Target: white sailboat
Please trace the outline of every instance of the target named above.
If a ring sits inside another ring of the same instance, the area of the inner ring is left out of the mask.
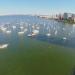
[[[26,28],[25,27],[24,32],[27,32],[29,30]]]
[[[66,40],[68,38],[64,37],[63,36],[63,40]]]
[[[17,33],[20,35],[24,34],[24,31],[21,31]]]
[[[21,31],[24,27],[22,26],[20,26]]]
[[[48,36],[51,36],[51,34],[49,33],[45,34]]]
[[[50,28],[48,28],[48,30],[49,32],[45,35],[49,37],[50,35],[51,37]]]
[[[7,28],[6,28],[2,26],[0,29],[4,32],[6,32]]]
[[[12,26],[13,29],[16,29],[16,26]]]
[[[39,30],[34,28],[36,27],[34,25],[32,26],[32,30],[31,32],[31,27],[29,28],[30,30],[30,34],[27,35],[29,36],[35,36],[39,34]]]
[[[39,34],[39,30],[33,30],[32,33],[32,35],[38,35]]]
[[[73,24],[73,27],[75,27],[75,24]]]
[[[57,35],[58,31],[56,29],[55,34],[56,35]]]
[[[7,30],[6,33],[9,34],[11,33],[11,30]]]
[[[21,24],[20,29],[22,30],[17,33],[20,35],[22,35],[27,31],[27,27],[25,30],[24,28]]]
[[[26,36],[31,37],[32,36],[32,32],[31,27],[32,29],[31,24],[29,24],[29,31],[30,33]]]
[[[8,46],[8,44],[2,44],[4,45],[0,45],[0,49],[7,48]]]

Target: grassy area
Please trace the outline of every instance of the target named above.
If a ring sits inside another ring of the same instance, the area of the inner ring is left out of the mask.
[[[57,20],[55,21],[66,23],[71,24],[75,24],[74,20],[66,19],[62,20]]]
[[[75,24],[75,22],[72,20],[68,20],[70,19],[62,21],[65,23],[74,24]]]
[[[28,39],[21,39],[19,42],[18,46],[15,48],[7,47],[9,48],[5,50],[1,50],[0,53],[0,75],[70,75],[70,73],[72,69],[75,64],[75,53],[74,49],[66,48],[61,46],[49,44],[50,43],[41,42],[36,40]]]

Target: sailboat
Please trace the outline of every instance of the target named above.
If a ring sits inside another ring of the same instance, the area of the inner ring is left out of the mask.
[[[7,30],[6,33],[9,34],[11,33],[11,30]]]
[[[55,34],[56,35],[57,35],[58,31],[56,29]]]
[[[39,30],[34,28],[36,27],[34,26],[31,28],[33,29],[32,32],[30,27],[30,34],[27,35],[29,36],[35,36],[39,34]]]
[[[66,40],[68,38],[64,37],[63,36],[63,40]]]
[[[16,29],[16,26],[12,26],[13,29]]]
[[[7,28],[6,28],[2,26],[0,29],[4,32],[6,32]]]
[[[24,31],[21,31],[17,33],[20,35],[24,34]]]
[[[47,28],[49,32],[45,35],[49,37],[50,35],[51,37],[50,29],[51,28]]]
[[[8,44],[2,44],[4,45],[0,45],[0,49],[7,48],[8,46]]]
[[[39,34],[39,30],[34,29],[32,32],[32,36],[34,36],[38,34]]]

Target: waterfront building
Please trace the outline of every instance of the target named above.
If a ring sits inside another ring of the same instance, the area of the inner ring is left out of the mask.
[[[66,19],[68,18],[68,13],[64,13],[63,18]]]
[[[72,13],[64,13],[63,18],[66,19],[72,19],[73,15]]]
[[[75,16],[73,19],[75,23]]]

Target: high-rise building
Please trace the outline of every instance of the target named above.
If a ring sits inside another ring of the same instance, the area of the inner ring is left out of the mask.
[[[64,19],[68,19],[68,13],[64,13],[63,17]]]

